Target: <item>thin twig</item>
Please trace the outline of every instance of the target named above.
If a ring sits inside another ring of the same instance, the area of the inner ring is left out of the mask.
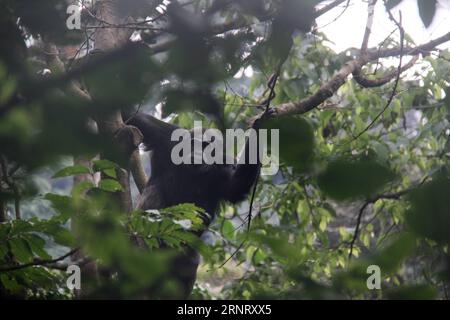
[[[62,256],[59,257],[54,259],[36,259],[32,262],[24,264],[13,266],[0,268],[0,273],[8,272],[13,271],[19,270],[34,266],[44,266],[56,263],[57,262],[61,261],[77,252],[80,248],[75,248],[70,251]]]
[[[350,0],[347,0],[347,2],[344,8],[339,14],[338,16],[337,16],[331,21],[322,26],[317,27],[316,29],[319,29],[327,27],[329,25],[330,25],[335,22],[345,13],[348,8],[350,4]],[[323,13],[327,12],[329,10],[324,10]],[[323,10],[322,9],[318,10],[317,13],[320,13],[318,12]],[[321,14],[317,14],[316,17],[320,16],[322,13]],[[345,1],[345,0],[344,1],[340,1],[340,3],[339,4]]]
[[[367,199],[360,209],[358,213],[356,225],[354,233],[352,239],[350,243],[350,249],[348,258],[351,259],[353,254],[354,245],[359,235],[359,231],[363,214],[368,205],[376,203],[379,200],[398,200],[405,195],[409,193],[425,183],[428,177],[426,176],[419,184],[413,187],[397,192],[393,193],[381,194],[374,197],[370,199]]]
[[[346,8],[348,7],[350,1],[348,0],[336,0],[325,6],[319,9],[315,12],[315,16],[317,16],[317,17],[324,14],[325,13],[336,7],[345,1],[347,1]]]

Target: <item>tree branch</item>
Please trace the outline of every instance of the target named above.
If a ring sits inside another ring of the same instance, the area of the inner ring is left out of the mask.
[[[49,264],[53,264],[63,260],[70,256],[71,256],[76,253],[79,249],[80,248],[75,248],[70,251],[62,256],[59,257],[54,259],[36,259],[32,262],[24,264],[13,266],[0,268],[0,273],[8,272],[13,271],[19,270],[34,266],[45,266]]]
[[[423,53],[427,53],[436,49],[437,46],[446,42],[450,41],[450,31],[448,33],[440,37],[430,41],[424,44],[414,47],[404,47],[403,52],[404,56],[408,55],[411,56],[417,55]],[[395,48],[391,48],[382,50],[372,49],[368,51],[369,57],[370,55],[370,60],[375,60],[379,58],[384,58],[396,56],[400,55],[401,50],[400,46]]]
[[[91,262],[92,262],[92,259],[88,257],[85,257],[78,260],[74,260],[69,263],[61,263],[59,262],[48,264],[45,265],[46,268],[58,270],[62,271],[66,271],[69,266],[72,265],[76,265],[82,267]]]
[[[401,10],[400,12],[400,21],[399,25],[400,39],[400,53],[399,62],[396,75],[395,83],[390,96],[386,104],[382,110],[375,117],[364,130],[363,130],[350,141],[353,141],[357,139],[370,129],[376,122],[384,113],[390,105],[394,98],[396,94],[398,85],[402,71],[403,50],[404,38],[404,30],[401,24],[402,20]]]
[[[346,1],[348,0],[336,0],[325,6],[317,10],[316,9],[315,17],[318,17],[324,14],[334,8]]]
[[[315,93],[308,97],[296,102],[288,102],[274,107],[276,116],[299,114],[303,114],[317,107],[327,99],[334,95],[341,86],[345,83],[348,76],[358,69],[369,62],[382,58],[383,58],[401,55],[416,55],[422,52],[428,52],[435,49],[435,47],[443,43],[450,41],[450,32],[445,35],[424,44],[414,47],[396,48],[383,50],[371,49],[367,51],[367,55],[347,62],[330,80],[322,85]]]
[[[130,126],[126,126],[122,118],[121,111],[117,110],[110,114],[102,116],[97,122],[100,134],[105,136],[108,140],[114,140],[119,152],[127,152],[126,156],[131,156],[133,151],[142,140],[142,135],[137,128]],[[129,29],[119,32],[118,30],[107,28],[97,29],[97,31],[94,36],[94,40],[95,48],[101,52],[109,52],[126,47],[131,33]],[[101,26],[105,23],[112,25],[117,25],[128,22],[128,15],[121,12],[118,3],[105,0],[100,0],[96,2],[96,16],[101,22]],[[120,169],[116,170],[119,182],[122,186],[123,190],[118,195],[122,209],[126,212],[131,211],[132,203],[130,188],[129,172],[126,170]],[[128,106],[119,106],[123,108]]]
[[[352,239],[350,243],[350,249],[348,258],[350,259],[352,258],[354,246],[359,235],[359,231],[363,215],[366,208],[371,204],[373,204],[380,200],[384,199],[389,200],[399,200],[403,196],[414,190],[417,187],[413,187],[394,193],[382,194],[378,195],[373,198],[367,200],[361,207],[358,213],[357,220],[354,233]],[[418,185],[420,186],[423,182]]]
[[[365,54],[367,49],[373,23],[374,13],[374,8],[376,4],[377,0],[370,0],[368,6],[368,14],[365,31],[361,47],[361,51],[360,54],[363,55]]]
[[[64,74],[66,70],[64,64],[61,60],[59,56],[59,51],[56,45],[49,42],[44,42],[44,52],[46,59],[47,64],[49,68],[53,73],[57,75]],[[68,90],[70,94],[83,100],[90,101],[92,100],[89,94],[80,88],[80,86],[73,80],[69,82]]]
[[[356,82],[363,87],[368,88],[374,87],[378,87],[386,84],[395,78],[398,74],[398,70],[393,71],[379,78],[371,79],[366,77],[362,74],[361,70],[355,70],[353,73],[353,77]],[[401,67],[400,73],[401,73],[410,68],[418,61],[420,55],[415,55],[408,63]]]
[[[345,63],[343,67],[327,82],[322,85],[314,94],[297,102],[289,102],[273,107],[276,116],[298,114],[303,114],[315,108],[327,99],[334,95],[337,91],[346,81],[347,77],[357,69],[361,67],[364,61],[360,59],[356,59]]]
[[[329,81],[325,83],[312,95],[299,101],[286,103],[274,107],[276,110],[275,115],[282,115],[303,114],[317,107],[327,99],[335,94],[340,87],[345,83],[348,76],[369,62],[383,58],[398,56],[402,50],[400,47],[381,50],[377,48],[368,49],[365,57],[361,57],[347,62]],[[450,40],[450,32],[442,36],[427,43],[414,47],[407,47],[403,48],[403,55],[417,55],[423,52],[428,52],[436,49],[437,46]],[[102,63],[98,61],[94,66],[88,63],[84,66],[72,70],[66,73],[47,80],[46,83],[48,86],[48,81],[52,83],[59,83],[67,81],[78,76],[85,70],[89,70],[89,68],[95,68]],[[169,50],[175,41],[169,40],[149,47],[149,54],[155,54]],[[236,25],[228,23],[216,28],[216,31],[221,33],[238,28],[244,27],[241,24]],[[123,50],[130,50],[130,45],[125,47],[115,50],[105,55],[104,61],[114,59],[115,56],[122,54]]]

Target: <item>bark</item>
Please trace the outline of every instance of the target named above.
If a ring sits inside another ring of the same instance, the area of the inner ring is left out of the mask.
[[[6,203],[2,200],[0,200],[0,223],[6,222]]]
[[[81,286],[82,289],[74,291],[77,298],[81,298],[89,290],[88,285],[94,281],[98,280],[98,272],[96,263],[93,261],[89,261],[89,262],[81,266],[82,281]],[[95,177],[90,174],[81,174],[74,176],[74,187],[79,184],[86,181],[96,184]],[[78,239],[79,232],[77,228],[78,225],[77,216],[73,216],[71,219],[71,230],[74,236]],[[71,256],[71,260],[74,264],[74,262],[79,261],[85,259],[85,256],[82,250],[78,250]],[[89,160],[82,157],[74,159],[74,165],[81,165],[89,168],[91,164]]]
[[[139,152],[139,150],[134,150],[131,156],[130,163],[130,168],[136,185],[140,193],[142,193],[143,189],[144,189],[147,182],[147,178],[142,163]]]
[[[142,140],[142,135],[137,128],[130,126],[125,126],[119,109],[111,114],[102,117],[97,120],[99,133],[103,135],[108,139],[112,139],[120,152],[131,155]],[[124,46],[128,41],[132,33],[132,29],[104,28],[99,28],[94,35],[94,43],[95,49],[104,52],[110,51]],[[100,25],[118,25],[133,21],[129,13],[125,12],[123,6],[119,5],[119,0],[105,0],[96,2],[96,15]],[[124,190],[119,193],[121,207],[127,212],[131,211],[132,207],[132,202],[130,189],[129,172],[117,169],[118,178]],[[134,161],[135,166],[137,161]]]
[[[276,115],[282,115],[303,114],[315,108],[327,99],[334,95],[341,86],[347,81],[347,77],[356,70],[362,67],[364,62],[360,60],[353,60],[346,63],[332,78],[332,79],[325,83],[312,95],[297,102],[290,102],[279,105],[274,108]]]

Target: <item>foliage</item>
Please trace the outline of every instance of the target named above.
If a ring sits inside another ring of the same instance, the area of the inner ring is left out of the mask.
[[[0,214],[0,296],[46,299],[76,297],[66,286],[68,259],[48,263],[76,247],[106,273],[114,270],[113,281],[98,282],[87,275],[87,296],[97,298],[140,298],[153,286],[160,286],[161,297],[170,298],[179,289],[165,277],[168,265],[177,252],[189,246],[197,249],[203,258],[193,299],[226,298],[253,299],[260,298],[319,299],[342,298],[446,298],[450,281],[449,229],[450,223],[449,189],[450,52],[441,50],[439,57],[427,55],[410,75],[401,79],[392,102],[372,128],[365,130],[383,109],[394,87],[392,82],[377,88],[363,88],[350,79],[326,102],[301,116],[278,117],[265,124],[267,128],[280,128],[280,170],[275,176],[261,176],[256,192],[253,216],[247,232],[249,201],[240,205],[222,204],[220,214],[212,226],[204,230],[205,211],[190,203],[159,210],[123,212],[119,195],[126,190],[120,179],[122,160],[113,143],[86,125],[89,121],[110,115],[123,106],[138,105],[148,110],[158,103],[163,104],[163,116],[169,116],[174,124],[190,128],[196,119],[206,120],[211,127],[244,127],[249,118],[258,114],[261,103],[269,75],[282,65],[272,106],[300,100],[312,94],[352,58],[352,52],[337,54],[326,46],[327,40],[323,34],[306,34],[312,24],[315,1],[262,1],[245,1],[217,11],[216,21],[227,24],[235,21],[250,26],[241,31],[213,34],[208,20],[199,16],[211,1],[197,0],[190,6],[168,10],[173,43],[166,53],[154,54],[151,44],[133,44],[117,51],[64,60],[67,73],[42,75],[47,64],[37,50],[40,43],[51,42],[63,46],[84,41],[81,32],[66,32],[64,7],[47,0],[31,5],[29,1],[0,0],[0,155],[1,159]],[[368,265],[379,265],[382,271],[382,290],[368,290],[366,284]],[[430,25],[436,10],[436,1],[418,1],[421,19],[426,26]],[[70,89],[74,81],[90,91],[95,102],[79,99]],[[371,63],[364,72],[387,73],[389,68]],[[89,165],[67,161],[67,156],[91,160]],[[252,77],[233,78],[236,73],[252,69]],[[80,183],[72,186],[72,178],[89,177]],[[401,1],[386,1],[387,8],[394,8]],[[278,13],[270,19],[266,19],[266,10]],[[385,46],[399,46],[392,38]],[[22,219],[13,216],[20,208]],[[97,154],[109,156],[98,160]]]

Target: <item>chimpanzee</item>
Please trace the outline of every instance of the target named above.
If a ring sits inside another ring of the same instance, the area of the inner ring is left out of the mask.
[[[250,150],[248,140],[245,146],[245,162],[235,164],[174,164],[171,159],[171,149],[177,142],[171,140],[172,132],[179,127],[159,120],[149,115],[139,112],[129,118],[128,123],[138,128],[143,134],[143,142],[146,148],[152,151],[151,160],[151,177],[143,191],[138,206],[139,210],[160,209],[183,203],[192,203],[205,210],[208,215],[204,220],[205,229],[210,224],[216,213],[220,202],[224,200],[232,203],[236,203],[244,199],[257,179],[259,172],[259,162],[251,164],[248,160]],[[177,279],[182,289],[182,298],[188,297],[191,291],[196,278],[196,273],[199,261],[199,254],[193,248],[185,248],[184,252],[177,257],[172,264],[170,274]],[[253,125],[254,129],[260,121],[256,120]],[[191,134],[191,139],[195,135]]]

